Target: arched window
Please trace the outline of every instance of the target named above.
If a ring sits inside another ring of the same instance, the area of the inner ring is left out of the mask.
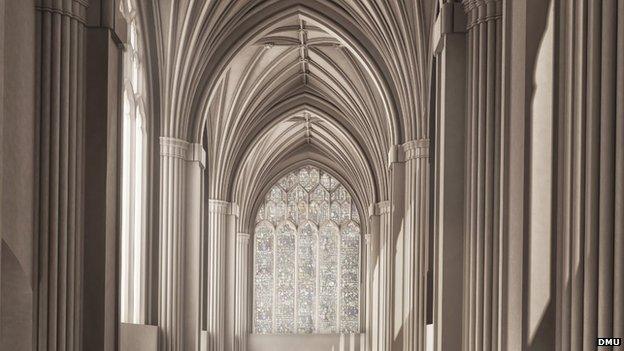
[[[256,333],[266,334],[315,333],[358,333],[360,316],[360,215],[350,194],[342,184],[329,174],[313,166],[306,166],[283,177],[269,191],[257,214],[254,241],[254,329]]]
[[[147,142],[145,124],[145,110],[143,104],[143,78],[142,63],[139,46],[140,40],[135,7],[132,0],[123,0],[121,4],[121,10],[127,22],[128,33],[126,49],[124,53],[123,89],[122,144],[122,208],[121,221],[122,225],[121,236],[121,322],[128,323],[144,323],[144,312],[146,269],[145,257],[146,247],[145,191],[146,183],[146,158]]]

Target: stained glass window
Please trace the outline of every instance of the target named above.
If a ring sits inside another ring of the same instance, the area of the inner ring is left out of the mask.
[[[257,213],[254,243],[254,331],[261,334],[358,333],[360,316],[360,215],[348,190],[333,176],[313,166],[306,166],[284,176],[270,189]]]

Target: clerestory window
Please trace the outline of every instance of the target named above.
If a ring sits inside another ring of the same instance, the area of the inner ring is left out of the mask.
[[[313,166],[306,166],[284,176],[270,189],[257,213],[254,242],[254,331],[261,334],[332,333],[359,333],[360,324],[360,247],[361,241],[360,216],[351,195],[339,181],[328,173]]]

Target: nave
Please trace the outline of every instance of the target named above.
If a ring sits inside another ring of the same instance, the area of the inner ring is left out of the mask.
[[[245,351],[568,351],[618,350],[624,330],[624,0],[356,0],[8,0],[0,3],[0,297],[0,350]]]

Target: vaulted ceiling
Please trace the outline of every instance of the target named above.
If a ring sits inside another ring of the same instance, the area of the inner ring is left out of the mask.
[[[387,152],[393,145],[427,136],[426,108],[429,55],[427,38],[430,31],[433,0],[389,1],[327,1],[313,0],[287,1],[160,1],[141,3],[142,10],[157,21],[143,23],[149,57],[155,58],[149,65],[149,79],[154,82],[151,98],[155,101],[152,113],[160,120],[161,135],[205,143],[208,154],[209,197],[238,202],[242,208],[253,208],[253,202],[280,175],[298,163],[313,162],[334,172],[349,184],[362,206],[385,199],[387,195]]]

